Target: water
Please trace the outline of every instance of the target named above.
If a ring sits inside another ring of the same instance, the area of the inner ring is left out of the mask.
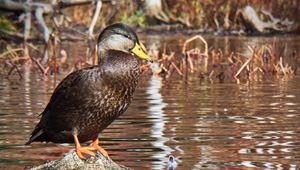
[[[186,79],[176,77],[166,80],[156,77],[142,77],[135,94],[134,101],[124,115],[122,116],[100,135],[100,143],[109,153],[111,158],[120,164],[137,169],[166,169],[169,155],[174,155],[178,165],[176,170],[195,169],[257,169],[266,168],[289,169],[300,169],[300,90],[299,86],[300,76],[296,75],[292,77],[269,78],[263,81],[237,84],[229,82],[221,83],[200,79],[196,76],[191,76]],[[23,80],[14,79],[10,80],[0,77],[0,169],[21,169],[27,166],[37,165],[42,163],[46,160],[58,159],[64,153],[73,148],[73,145],[64,145],[37,143],[27,146],[23,145],[28,139],[30,133],[38,121],[38,115],[42,112],[50,97],[55,85],[52,77],[42,77],[36,72],[28,70],[24,75]],[[66,75],[59,75],[58,79],[60,80]]]

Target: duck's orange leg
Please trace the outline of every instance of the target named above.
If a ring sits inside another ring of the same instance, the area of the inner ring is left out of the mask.
[[[82,155],[85,154],[93,156],[97,156],[96,155],[92,150],[95,150],[95,148],[91,147],[83,147],[81,146],[77,136],[77,134],[73,134],[74,141],[75,145],[76,152],[79,158],[82,159],[87,159]]]
[[[99,145],[99,141],[97,137],[96,139],[92,140],[92,142],[90,146],[96,149],[100,152],[106,157],[110,159],[109,155],[108,155],[107,151],[100,146]]]

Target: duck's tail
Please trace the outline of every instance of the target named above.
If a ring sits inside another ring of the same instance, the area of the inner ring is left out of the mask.
[[[34,141],[38,141],[40,140],[35,140],[39,137],[41,137],[41,136],[44,132],[42,128],[38,127],[36,127],[36,128],[32,133],[30,138],[25,144],[25,145],[29,145],[30,144]]]

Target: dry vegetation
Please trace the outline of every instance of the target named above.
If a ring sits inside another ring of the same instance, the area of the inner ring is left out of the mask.
[[[289,0],[287,5],[286,1],[277,0],[270,3],[266,1],[247,0],[237,1],[221,0],[217,1],[199,0],[186,1],[182,0],[163,0],[161,9],[165,12],[158,17],[149,18],[143,8],[145,1],[116,1],[112,0],[94,1],[86,0],[85,5],[79,5],[75,1],[63,0],[71,7],[56,5],[48,5],[46,10],[41,6],[35,6],[35,10],[41,8],[45,10],[41,21],[34,21],[34,12],[23,10],[24,16],[14,12],[0,12],[0,75],[9,78],[13,75],[17,75],[22,78],[22,68],[28,65],[43,76],[60,73],[68,66],[67,60],[68,56],[65,49],[61,48],[61,42],[65,40],[80,40],[88,44],[85,55],[74,64],[74,69],[78,69],[98,63],[93,43],[94,39],[93,32],[94,27],[99,30],[107,24],[118,21],[125,22],[137,27],[142,27],[146,30],[153,28],[157,25],[174,28],[178,30],[208,30],[215,32],[233,30],[237,31],[242,30],[246,32],[248,28],[239,16],[239,11],[249,4],[255,9],[264,24],[269,20],[284,23],[292,23],[294,30],[299,31],[299,27],[296,23],[300,20],[299,15],[294,14],[298,12],[300,5],[297,0]],[[207,42],[202,36],[194,36],[185,42],[180,53],[168,49],[167,45],[160,49],[154,45],[147,51],[157,62],[151,66],[145,63],[141,69],[145,72],[166,78],[170,77],[175,74],[186,76],[193,74],[203,78],[234,81],[238,83],[243,79],[252,80],[260,80],[270,75],[283,76],[288,76],[296,74],[299,63],[299,51],[293,51],[291,55],[285,55],[282,51],[286,50],[284,46],[280,52],[275,44],[267,44],[259,48],[247,47],[251,52],[252,56],[243,56],[240,51],[232,51],[230,55],[224,55],[223,49],[209,49]],[[195,40],[203,43],[204,51],[196,47],[188,48]],[[43,25],[42,27],[47,33],[42,36],[38,29],[38,25]],[[26,20],[31,20],[30,29],[26,31]],[[41,40],[44,47],[40,46],[41,41],[36,40]],[[21,4],[20,10],[24,9]],[[48,1],[41,1],[48,4]],[[258,13],[260,10],[263,14]]]
[[[161,50],[153,44],[148,50],[148,54],[152,56],[154,60],[154,64],[145,63],[140,67],[144,74],[159,76],[168,79],[174,75],[178,75],[183,77],[190,76],[198,76],[201,78],[206,78],[212,81],[219,80],[220,82],[229,81],[238,83],[242,80],[254,81],[258,81],[269,78],[270,76],[274,77],[291,76],[296,74],[297,72],[300,61],[300,55],[296,50],[291,53],[291,55],[285,55],[286,47],[282,48],[277,48],[279,43],[267,44],[258,48],[255,48],[248,46],[248,50],[252,53],[248,56],[243,55],[239,52],[231,52],[230,55],[224,55],[222,49],[208,49],[208,45],[205,39],[201,36],[194,36],[184,42],[180,53],[174,51],[166,50],[169,47],[165,45]],[[58,73],[62,73],[67,66],[67,55],[65,50],[56,47],[56,45],[52,40],[48,48],[51,55],[47,65],[43,65],[33,57],[25,57],[23,48],[11,48],[8,44],[6,47],[7,51],[3,52],[0,56],[1,63],[0,68],[0,73],[8,78],[12,75],[18,75],[22,79],[22,69],[25,65],[29,65],[42,76],[46,76],[50,73],[55,75]],[[79,60],[72,66],[75,70],[98,63],[94,52],[90,52],[90,48],[83,60]],[[199,47],[189,48],[194,41],[200,41],[203,45],[202,52]],[[36,47],[30,44],[31,51],[37,55],[41,52]],[[281,49],[281,52],[277,50]]]
[[[156,63],[157,61],[157,66],[152,70],[149,64],[145,64],[142,68],[145,72],[150,70],[154,75],[168,78],[175,74],[177,74],[181,76],[196,75],[202,78],[209,78],[212,82],[217,78],[220,82],[229,81],[233,81],[240,84],[240,80],[258,81],[264,79],[274,76],[278,77],[283,76],[291,76],[297,73],[300,61],[300,56],[297,51],[293,51],[291,55],[285,57],[281,51],[281,53],[275,52],[277,48],[278,44],[268,44],[258,48],[254,48],[247,46],[252,55],[248,56],[244,56],[239,52],[233,52],[229,55],[224,55],[221,49],[213,49],[208,52],[208,47],[205,39],[201,36],[195,36],[185,41],[180,54],[176,54],[175,52],[166,53],[164,48],[161,53],[154,44],[149,50],[149,54],[153,56]],[[198,39],[204,43],[204,51],[202,51],[198,48],[187,49],[187,45]],[[286,47],[281,49],[285,52]]]

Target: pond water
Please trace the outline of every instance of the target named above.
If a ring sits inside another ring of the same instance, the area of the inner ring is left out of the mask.
[[[288,169],[300,169],[300,90],[299,86],[300,76],[296,75],[289,77],[271,77],[258,82],[243,83],[239,84],[228,82],[223,83],[213,82],[193,76],[183,79],[177,75],[166,80],[153,76],[143,76],[135,93],[134,101],[124,115],[123,115],[105,130],[100,135],[101,146],[109,152],[111,158],[118,163],[136,169],[166,169],[169,155],[174,155],[178,164],[176,170],[197,169],[260,169],[265,168]],[[49,143],[34,143],[29,146],[23,146],[38,120],[37,116],[41,113],[48,102],[55,85],[52,76],[43,77],[26,67],[22,80],[15,79],[9,80],[0,76],[0,169],[22,169],[26,166],[38,165],[47,160],[58,159],[64,153],[73,148],[73,145],[60,145]],[[226,49],[242,49],[244,44],[251,44],[259,45],[273,42],[273,38],[269,37],[261,38],[236,38],[232,37],[208,38],[209,44]],[[283,38],[290,48],[299,49],[300,45],[298,37]],[[159,37],[147,38],[147,45],[159,40]],[[71,53],[77,54],[78,48],[70,48]],[[60,81],[67,73],[57,76]],[[171,38],[164,41],[166,42],[175,41]],[[289,43],[291,39],[296,43]]]

